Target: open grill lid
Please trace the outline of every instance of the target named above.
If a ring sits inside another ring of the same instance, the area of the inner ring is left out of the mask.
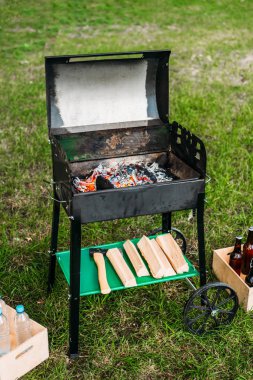
[[[56,134],[119,128],[124,128],[159,124],[168,122],[168,64],[170,51],[151,51],[146,52],[109,53],[107,54],[46,57],[45,61],[46,67],[48,126],[51,133]]]

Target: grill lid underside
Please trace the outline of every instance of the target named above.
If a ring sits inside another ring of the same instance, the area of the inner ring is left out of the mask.
[[[159,51],[157,52],[117,53],[105,55],[54,57],[46,57],[46,66],[48,124],[52,133],[60,133],[96,130],[154,124],[160,124],[168,121],[168,69],[169,51]]]

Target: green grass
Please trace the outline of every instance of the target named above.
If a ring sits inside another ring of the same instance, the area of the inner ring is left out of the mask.
[[[0,45],[1,51],[0,74],[0,107],[1,113],[0,146],[1,244],[0,289],[9,304],[24,303],[30,316],[49,328],[50,359],[23,378],[28,379],[86,379],[141,379],[251,380],[253,376],[253,330],[252,313],[246,314],[241,308],[233,324],[214,334],[204,337],[197,337],[185,332],[182,321],[182,308],[190,293],[183,281],[114,293],[104,297],[94,296],[81,298],[80,359],[70,363],[66,355],[68,336],[68,287],[58,267],[56,285],[51,295],[45,297],[52,205],[48,197],[50,190],[43,181],[51,179],[51,158],[47,135],[44,75],[44,56],[49,55],[168,48],[172,50],[170,73],[170,120],[176,120],[202,138],[206,145],[208,156],[208,173],[213,178],[207,189],[206,226],[206,241],[209,280],[214,280],[210,265],[212,249],[231,245],[237,233],[246,235],[247,227],[253,224],[253,148],[252,120],[253,116],[253,47],[252,1],[209,1],[163,0],[155,2],[139,0],[75,1],[46,0],[34,2],[0,0]],[[162,223],[159,216],[152,216],[83,226],[83,246],[106,243],[137,237]],[[188,212],[174,214],[173,224],[186,234],[192,259],[196,263],[196,225],[187,221]],[[69,245],[69,222],[62,212],[58,250],[67,250]]]

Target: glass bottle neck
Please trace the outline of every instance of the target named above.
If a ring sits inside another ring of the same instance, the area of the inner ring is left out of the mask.
[[[253,229],[249,229],[248,235],[246,243],[251,244],[253,244]]]
[[[237,253],[237,252],[240,253],[241,251],[241,239],[237,238],[236,239],[234,248],[234,252]]]

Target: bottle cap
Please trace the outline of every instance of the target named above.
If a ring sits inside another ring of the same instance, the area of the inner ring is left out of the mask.
[[[249,226],[249,231],[253,231],[253,226],[251,226],[250,228]]]
[[[24,306],[22,305],[17,305],[16,308],[16,312],[19,313],[23,313],[24,311]]]
[[[237,241],[238,240],[242,240],[242,236],[236,236]]]

